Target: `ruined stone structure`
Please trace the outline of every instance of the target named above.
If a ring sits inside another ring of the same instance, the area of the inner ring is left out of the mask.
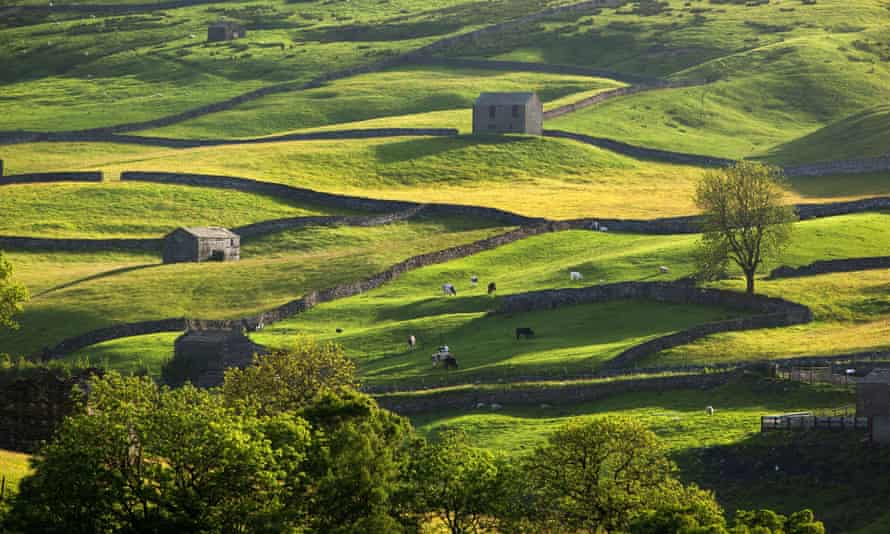
[[[236,261],[240,259],[240,236],[226,229],[218,227],[199,227],[187,228],[183,227],[172,232],[164,238],[163,251],[163,263],[218,261]]]
[[[890,444],[890,369],[886,368],[874,370],[865,377],[859,380],[857,387],[857,417],[868,417],[871,422],[871,438],[875,443]]]
[[[208,42],[215,42],[235,40],[246,36],[246,30],[238,23],[221,21],[208,26]]]
[[[189,330],[176,339],[174,357],[164,370],[164,379],[170,386],[178,386],[188,381],[200,387],[214,387],[222,383],[225,370],[231,367],[243,368],[251,364],[254,354],[266,352],[264,347],[254,343],[239,329],[208,329],[206,330]]]
[[[544,114],[542,104],[538,96],[534,93],[482,93],[475,102],[473,109],[473,133],[477,135],[514,133],[536,135],[542,135]]]

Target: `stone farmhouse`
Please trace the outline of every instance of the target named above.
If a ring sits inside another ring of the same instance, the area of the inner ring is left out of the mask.
[[[876,369],[857,382],[857,417],[868,417],[870,421],[871,435],[872,441],[884,444],[890,444],[890,369]]]
[[[227,22],[221,21],[208,26],[208,42],[217,42],[235,40],[246,36],[246,30],[239,24],[232,22]]]
[[[216,227],[199,227],[187,228],[183,227],[173,231],[164,238],[163,245],[163,263],[218,261],[236,261],[240,259],[240,236],[224,228]]]
[[[473,131],[474,135],[515,133],[533,135],[542,135],[543,129],[543,105],[536,93],[482,93],[475,102],[473,109]]]

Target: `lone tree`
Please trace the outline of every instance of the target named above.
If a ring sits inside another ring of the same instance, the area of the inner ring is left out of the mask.
[[[702,210],[704,218],[704,233],[697,252],[696,261],[700,274],[707,278],[712,278],[725,271],[727,264],[730,260],[738,265],[746,276],[748,294],[754,294],[754,275],[768,257],[777,255],[789,241],[797,216],[793,207],[783,205],[784,180],[781,169],[754,162],[742,161],[729,168],[707,173],[697,187],[695,198],[696,205]]]
[[[28,293],[26,289],[12,280],[12,267],[3,257],[0,252],[0,328],[4,327],[9,328],[17,328],[18,324],[14,321],[13,317],[23,309],[23,305],[28,299]]]

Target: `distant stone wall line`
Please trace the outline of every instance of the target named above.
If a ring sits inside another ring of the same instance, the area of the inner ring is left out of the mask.
[[[544,130],[544,135],[548,137],[568,139],[605,149],[638,159],[661,161],[677,164],[682,164],[702,166],[723,167],[734,164],[735,160],[707,156],[703,155],[683,153],[637,146],[614,140],[559,130]]]
[[[548,111],[544,112],[544,118],[548,120],[568,114],[614,99],[656,90],[673,89],[702,85],[705,82],[695,81],[673,82],[665,81],[619,88],[604,91],[578,101],[552,109]]]
[[[46,238],[22,236],[8,236],[0,235],[0,249],[89,252],[124,250],[129,251],[160,252],[163,246],[163,238]],[[314,226],[344,226],[367,227],[381,226],[412,218],[423,210],[425,206],[421,205],[402,211],[383,215],[365,216],[308,216],[270,220],[232,228],[233,232],[245,239],[251,239],[282,232],[293,229]]]
[[[258,138],[236,139],[183,139],[160,137],[151,137],[110,133],[76,132],[46,133],[36,132],[0,133],[0,143],[8,144],[38,142],[101,142],[172,148],[188,148],[275,143],[294,141],[338,140],[401,137],[453,137],[459,134],[458,130],[446,128],[370,128],[368,129],[351,129],[289,134]]]
[[[813,319],[813,313],[807,306],[782,299],[718,289],[700,288],[688,283],[650,282],[620,282],[620,283],[554,290],[539,291],[507,296],[502,301],[496,313],[520,313],[538,310],[549,310],[573,305],[637,299],[674,303],[714,306],[755,313],[753,316],[699,325],[676,333],[659,337],[627,349],[605,364],[606,368],[625,368],[635,364],[644,358],[670,348],[687,344],[715,333],[779,327],[810,323]]]
[[[426,66],[438,66],[452,68],[487,70],[499,70],[515,72],[531,72],[606,78],[630,84],[649,84],[656,85],[667,82],[658,78],[629,74],[610,70],[594,69],[570,65],[482,59],[441,57],[418,57],[410,60],[410,64]]]
[[[103,182],[103,173],[96,171],[85,172],[65,171],[61,172],[33,173],[9,175],[4,176],[0,175],[0,186],[7,185],[13,185],[43,183],[66,182]]]
[[[382,407],[406,416],[457,410],[482,410],[476,407],[484,404],[484,410],[490,410],[493,404],[504,406],[539,406],[543,404],[557,406],[590,402],[625,393],[650,391],[655,392],[670,390],[712,388],[727,384],[741,374],[736,371],[701,374],[631,378],[623,380],[608,380],[575,384],[567,384],[551,388],[543,388],[532,385],[525,387],[512,385],[498,390],[486,388],[473,388],[466,390],[442,390],[423,395],[378,394],[374,397]]]
[[[871,257],[825,260],[818,261],[799,267],[781,266],[770,272],[769,279],[791,278],[796,277],[812,276],[824,274],[871,270],[890,269],[890,256],[882,256],[880,257]]]

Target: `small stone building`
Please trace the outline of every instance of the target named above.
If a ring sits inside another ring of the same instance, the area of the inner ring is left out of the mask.
[[[208,42],[217,42],[235,40],[246,36],[246,30],[239,24],[232,22],[226,22],[222,21],[211,25],[208,28]]]
[[[213,387],[222,384],[225,370],[234,367],[242,368],[252,364],[254,354],[266,353],[265,347],[254,343],[239,329],[208,329],[206,330],[189,330],[176,339],[174,346],[174,357],[164,370],[164,379],[170,386],[178,386],[188,381],[199,387]]]
[[[865,377],[859,380],[857,386],[857,417],[866,417],[870,418],[871,435],[872,441],[884,444],[890,444],[890,369],[875,369]]]
[[[542,135],[543,129],[543,105],[536,93],[482,93],[477,99],[473,108],[473,134],[478,135],[513,133],[535,135]]]
[[[218,261],[236,261],[240,259],[240,236],[224,228],[216,227],[196,227],[188,228],[184,227],[173,231],[164,238],[163,247],[163,263]]]

